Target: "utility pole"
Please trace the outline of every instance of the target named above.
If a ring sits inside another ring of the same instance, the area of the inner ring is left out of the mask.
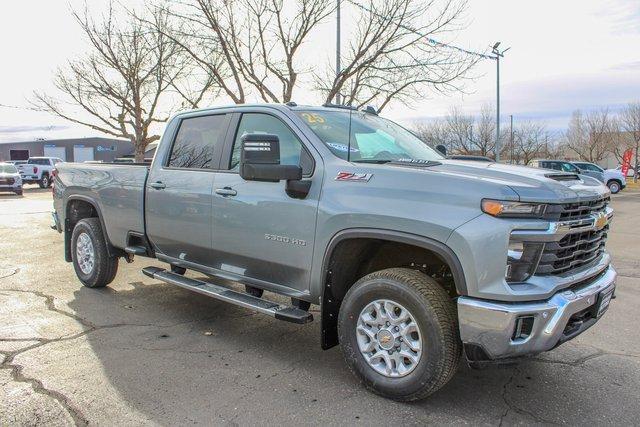
[[[497,97],[496,120],[496,133],[495,156],[495,161],[499,163],[500,157],[500,58],[504,56],[504,53],[510,49],[510,47],[500,52],[498,48],[501,42],[496,42],[492,47],[492,52],[495,56],[492,58],[496,60],[497,68],[496,93]]]
[[[509,163],[513,164],[514,162],[514,142],[513,123],[513,115],[510,115],[510,138],[511,158],[511,162]]]
[[[340,59],[341,55],[340,53],[341,37],[341,31],[340,33],[341,27],[341,0],[337,0],[337,7],[336,14],[337,12],[336,31],[336,81],[340,75],[341,69]],[[340,94],[336,92],[335,103],[340,105]]]

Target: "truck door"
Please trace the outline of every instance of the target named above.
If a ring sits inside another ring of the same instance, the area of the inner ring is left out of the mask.
[[[235,115],[231,127],[230,138],[214,182],[213,213],[213,260],[216,269],[247,279],[266,289],[283,286],[304,292],[308,290],[314,243],[317,209],[322,177],[322,163],[311,155],[313,147],[305,147],[301,138],[293,131],[295,127],[285,115],[277,113],[249,112]],[[280,143],[281,164],[300,164],[303,169],[303,175],[312,180],[311,192],[303,199],[291,198],[285,191],[285,182],[269,182],[245,181],[239,176],[240,140],[245,133],[268,133],[278,135]]]
[[[159,259],[169,262],[168,258],[207,266],[210,259],[212,232],[211,214],[214,168],[218,164],[230,117],[224,113],[182,118],[178,123],[173,140],[163,141],[163,145],[170,144],[169,150],[163,150],[154,163],[147,180],[145,205],[147,233],[155,247]]]

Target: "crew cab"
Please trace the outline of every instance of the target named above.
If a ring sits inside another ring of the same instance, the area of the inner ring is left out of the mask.
[[[584,332],[604,315],[615,292],[616,274],[604,245],[613,213],[609,203],[609,190],[595,179],[577,174],[496,163],[445,159],[401,126],[372,112],[334,106],[310,107],[291,103],[284,105],[240,105],[178,113],[168,123],[151,165],[60,163],[55,181],[53,217],[58,231],[64,234],[64,255],[85,287],[106,287],[116,277],[119,258],[152,257],[166,264],[166,268],[147,266],[141,272],[152,278],[286,321],[304,323],[314,320],[309,305],[320,305],[321,345],[324,350],[340,344],[347,364],[370,390],[403,402],[427,397],[452,379],[463,356],[473,367],[548,351]],[[291,303],[272,302],[268,292],[291,298]],[[186,269],[209,280],[193,279]]]
[[[58,163],[62,162],[61,158],[49,157],[30,157],[26,164],[19,165],[18,167],[23,183],[38,183],[41,188],[46,188],[51,185],[53,178],[53,171]]]

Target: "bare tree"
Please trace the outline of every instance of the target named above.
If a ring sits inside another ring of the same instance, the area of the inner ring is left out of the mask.
[[[581,160],[596,163],[604,159],[614,142],[614,135],[612,118],[607,108],[598,111],[590,112],[585,115],[579,110],[574,111],[565,138],[567,147],[576,153]]]
[[[171,17],[171,25],[157,29],[176,43],[204,70],[208,79],[235,103],[244,103],[253,91],[265,102],[287,102],[291,100],[301,72],[306,71],[299,65],[297,60],[302,46],[313,29],[333,11],[335,2],[331,0],[296,0],[285,9],[283,0],[238,0],[221,2],[209,0],[184,0],[154,4],[152,8],[162,11]]]
[[[546,156],[550,151],[554,149],[554,145],[551,135],[543,124],[528,121],[519,125],[514,129],[513,150],[514,162],[526,165],[532,160],[538,157]]]
[[[461,16],[466,7],[466,2],[459,0],[430,1],[412,0],[374,0],[367,2],[349,0],[357,12],[350,44],[346,54],[341,60],[344,65],[339,75],[334,78],[330,71],[317,77],[318,87],[325,95],[325,102],[331,102],[338,93],[343,95],[345,104],[361,107],[370,104],[376,104],[380,112],[392,101],[415,102],[428,96],[431,91],[447,92],[460,89],[460,84],[467,72],[479,58],[429,42],[430,38],[443,36],[461,27]]]
[[[640,102],[628,104],[626,108],[622,111],[620,119],[621,130],[623,130],[630,140],[629,148],[633,148],[635,151],[635,157],[634,168],[636,172],[634,176],[634,181],[638,179],[638,174],[640,142]]]
[[[476,153],[482,156],[494,156],[496,132],[496,123],[495,112],[489,104],[484,104],[481,108],[480,115],[478,119],[473,138],[473,143]]]
[[[446,125],[448,130],[449,138],[448,148],[452,151],[461,154],[472,154],[474,150],[474,146],[473,142],[474,138],[474,116],[464,114],[457,108],[453,106],[445,118]]]
[[[159,32],[149,30],[139,21],[128,16],[121,23],[117,12],[111,3],[107,13],[96,22],[89,14],[85,6],[84,13],[72,12],[90,45],[91,51],[86,57],[68,62],[67,67],[58,70],[54,79],[55,86],[63,95],[63,100],[41,93],[35,93],[34,103],[37,107],[70,121],[112,136],[126,138],[134,145],[136,161],[142,161],[148,144],[161,137],[151,130],[154,123],[167,121],[169,112],[160,106],[168,90],[183,76],[187,66],[182,59],[177,46]]]

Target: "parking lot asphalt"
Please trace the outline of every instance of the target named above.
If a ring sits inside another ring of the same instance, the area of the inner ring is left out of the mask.
[[[83,287],[75,276],[72,265],[63,261],[63,236],[50,229],[51,192],[27,186],[24,197],[0,194],[0,425],[125,425],[228,424],[237,425],[466,424],[482,425],[545,424],[592,424],[637,425],[640,419],[640,335],[638,328],[640,297],[640,192],[626,191],[613,197],[612,206],[617,211],[607,245],[619,274],[617,296],[603,320],[582,335],[552,351],[511,365],[472,371],[463,364],[454,379],[440,391],[426,400],[409,404],[393,402],[367,392],[347,370],[338,347],[324,352],[319,346],[319,321],[303,326],[282,322],[147,278],[139,270],[148,265],[162,265],[152,260],[138,258],[131,264],[122,263],[115,281],[107,288],[95,290]]]

